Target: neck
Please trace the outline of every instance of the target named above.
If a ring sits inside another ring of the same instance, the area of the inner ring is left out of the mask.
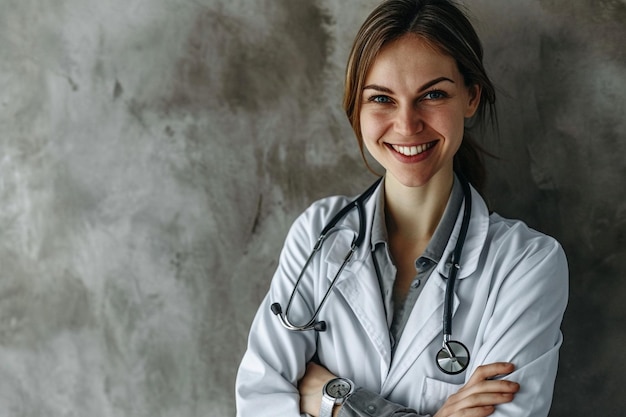
[[[390,175],[385,178],[385,212],[387,227],[390,238],[397,237],[407,241],[420,242],[429,241],[436,229],[444,212],[451,193],[454,179],[454,175],[451,171],[448,176],[447,172],[432,178],[427,184],[419,187],[407,187],[403,185]]]

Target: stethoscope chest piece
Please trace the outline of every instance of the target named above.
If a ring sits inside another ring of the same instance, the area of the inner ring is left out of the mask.
[[[436,355],[436,362],[439,369],[443,372],[450,375],[455,375],[461,373],[467,369],[469,363],[470,357],[469,351],[466,346],[459,342],[455,341],[446,341],[443,346]]]

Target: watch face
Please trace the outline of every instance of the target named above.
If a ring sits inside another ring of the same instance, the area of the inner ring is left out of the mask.
[[[344,397],[349,394],[351,390],[351,386],[348,382],[341,379],[336,379],[331,381],[330,381],[326,388],[326,392],[332,397],[336,398],[340,398]]]

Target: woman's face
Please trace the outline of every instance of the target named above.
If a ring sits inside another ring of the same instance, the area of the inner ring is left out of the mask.
[[[467,87],[454,59],[442,53],[417,36],[407,34],[383,47],[366,77],[361,99],[360,124],[364,144],[372,156],[386,169],[387,173],[405,186],[418,187],[426,184],[434,177],[451,176],[453,171],[453,158],[462,141],[464,129],[464,120],[475,113],[480,97],[480,89],[476,86]]]

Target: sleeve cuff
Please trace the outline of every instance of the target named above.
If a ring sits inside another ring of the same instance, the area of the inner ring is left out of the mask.
[[[389,401],[380,395],[358,387],[351,396],[345,401],[340,410],[339,417],[420,417],[415,411],[398,404]]]

